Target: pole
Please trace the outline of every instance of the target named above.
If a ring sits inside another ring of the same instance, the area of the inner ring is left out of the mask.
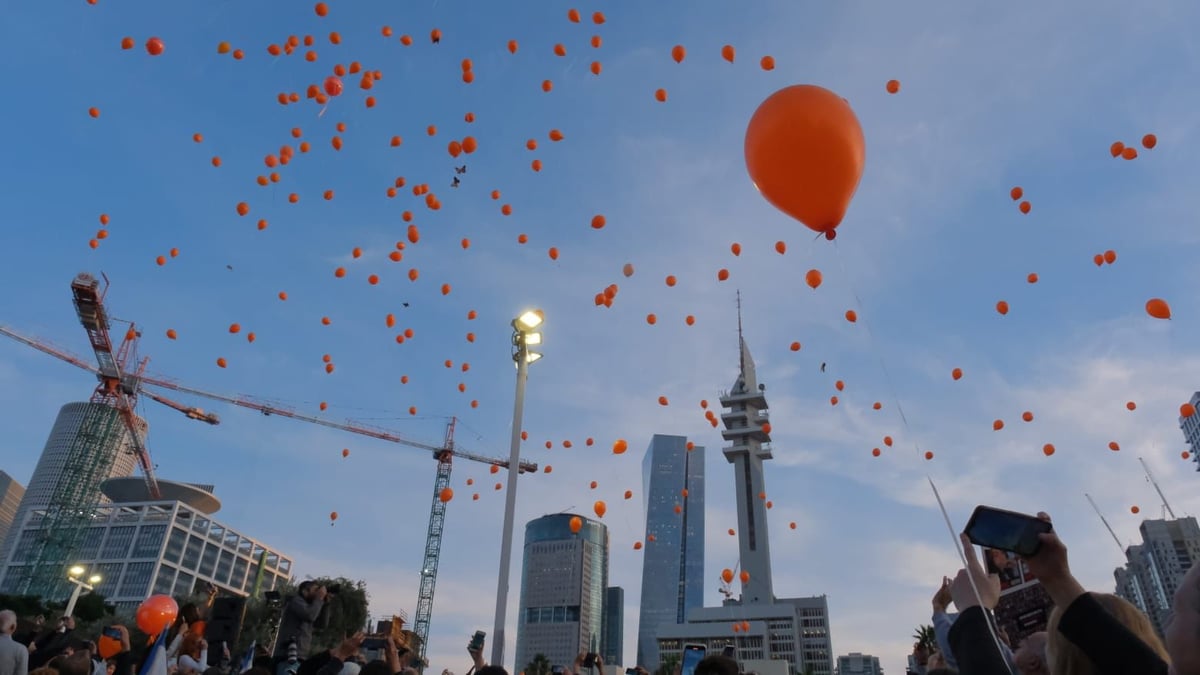
[[[69,578],[68,580],[75,585],[64,612],[64,616],[71,616],[78,600],[84,588],[85,584],[77,579]],[[90,585],[87,589],[91,590]]]
[[[516,390],[515,394],[505,510],[497,588],[495,618],[493,635],[491,665],[503,666],[505,642],[505,626],[515,512],[517,480],[519,474],[521,434],[524,400],[528,370],[527,352],[523,334],[517,336],[518,343],[515,357],[517,368]]]
[[[1142,465],[1146,474],[1148,481],[1152,483],[1160,498],[1164,507],[1171,517],[1172,521],[1177,518],[1167,501],[1157,482],[1153,477],[1148,467],[1143,459],[1139,456],[1139,461]]]

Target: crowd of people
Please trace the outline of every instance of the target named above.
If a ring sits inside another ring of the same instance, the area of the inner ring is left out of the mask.
[[[1148,618],[1132,604],[1112,594],[1087,593],[1071,573],[1066,546],[1054,530],[1039,535],[1040,549],[1022,560],[1054,603],[1045,630],[1027,635],[1012,645],[992,614],[1001,596],[1001,578],[984,567],[965,533],[962,537],[967,566],[943,581],[931,600],[937,648],[917,659],[916,675],[1200,675],[1200,564],[1189,569],[1173,599],[1173,613],[1160,640]],[[359,631],[327,649],[312,653],[313,630],[331,591],[315,582],[304,582],[282,608],[274,651],[261,647],[234,664],[227,647],[213,660],[202,632],[202,609],[194,604],[184,605],[160,642],[165,648],[165,667],[156,673],[143,665],[153,661],[152,649],[134,651],[125,625],[106,626],[96,639],[76,634],[74,618],[64,615],[50,628],[37,621],[18,634],[18,618],[11,610],[0,611],[0,675],[320,675],[416,675],[426,664],[418,662],[418,655],[388,635],[367,649],[368,636]],[[694,675],[742,675],[736,660],[713,655],[699,662]],[[482,642],[472,644],[467,650],[472,662],[467,675],[509,675],[504,668],[484,662]],[[563,675],[583,673],[584,654],[572,667],[563,669]],[[647,669],[638,665],[636,675],[648,675]]]

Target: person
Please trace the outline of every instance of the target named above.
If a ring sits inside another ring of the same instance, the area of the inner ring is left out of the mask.
[[[45,615],[39,614],[25,621],[24,629],[19,632],[14,634],[14,640],[27,647],[34,642],[44,629],[45,619]]]
[[[115,624],[110,627],[120,632],[119,651],[106,659],[104,664],[106,675],[136,675],[137,660],[132,650],[130,634],[126,626],[119,624]],[[108,671],[108,663],[112,664],[111,672]]]
[[[1185,575],[1173,598],[1173,612],[1164,630],[1164,640],[1172,661],[1172,667],[1176,675],[1200,675],[1200,564],[1194,563]]]
[[[1046,652],[1052,655],[1052,674],[1057,675],[1091,675],[1105,670],[1098,667],[1082,648],[1071,642],[1059,629],[1064,613],[1061,607],[1056,606],[1052,612],[1048,624]],[[1098,603],[1106,613],[1119,622],[1164,661],[1169,658],[1165,647],[1155,633],[1153,626],[1148,617],[1129,602],[1115,595],[1093,593],[1087,595]]]
[[[739,675],[740,671],[737,661],[732,658],[719,654],[715,654],[707,656],[700,660],[695,669],[695,675]]]
[[[29,655],[28,648],[15,641],[13,637],[17,628],[17,615],[12,611],[7,609],[0,612],[0,675],[27,675]]]
[[[1014,661],[1020,675],[1049,675],[1048,662],[1046,655],[1047,633],[1043,631],[1032,633],[1023,640],[1014,654]]]
[[[30,644],[29,649],[30,654],[29,663],[29,669],[39,668],[47,664],[51,659],[64,653],[70,645],[75,627],[75,622],[72,616],[62,616],[52,631],[45,634]]]
[[[302,659],[307,657],[310,648],[313,626],[325,603],[328,593],[325,587],[313,581],[303,581],[298,588],[298,594],[289,599],[283,611],[274,656],[278,663],[288,659],[288,645],[294,641],[298,658]]]
[[[947,577],[943,577],[942,583],[932,598],[932,623],[939,652],[944,662],[944,667],[951,670],[956,670],[958,666],[950,646],[948,635],[958,615],[948,611],[949,604],[953,601],[951,593],[951,580]],[[1002,655],[1009,664],[1014,664],[1013,655],[1006,642],[1002,639],[1000,648]],[[964,547],[971,545],[964,542]]]
[[[1071,573],[1068,562],[1067,549],[1055,531],[1039,534],[1040,547],[1037,553],[1023,559],[1056,606],[1048,637],[1047,655],[1050,672],[1054,675],[1074,675],[1093,672],[1102,675],[1133,673],[1141,675],[1168,675],[1167,661],[1128,625],[1108,612],[1096,597],[1087,593]],[[967,547],[968,568],[959,571],[951,590],[955,603],[962,611],[950,633],[950,641],[961,671],[973,675],[1000,675],[1010,672],[993,641],[986,611],[995,607],[999,594],[998,584],[992,586],[976,576],[985,575],[973,550]],[[1081,651],[1090,667],[1067,671],[1055,647],[1056,633]],[[1042,512],[1037,517],[1050,523],[1050,516]],[[972,587],[972,580],[980,590],[977,597]]]
[[[169,659],[177,658],[183,639],[189,633],[190,628],[201,621],[200,608],[194,603],[186,603],[180,609],[176,619],[169,630],[166,640],[168,645],[167,654]]]
[[[208,669],[208,643],[203,637],[194,633],[188,633],[185,637],[179,653],[178,662],[180,671],[186,673],[193,672],[199,674]]]

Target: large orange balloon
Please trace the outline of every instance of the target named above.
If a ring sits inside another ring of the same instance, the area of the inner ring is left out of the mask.
[[[569,526],[572,533],[578,534],[582,528],[583,522],[581,518],[577,516],[573,516],[569,522]]]
[[[1168,303],[1164,300],[1157,298],[1152,298],[1146,302],[1146,310],[1147,314],[1154,318],[1161,319],[1171,319],[1171,312]]]
[[[144,600],[138,608],[136,614],[136,623],[143,632],[150,636],[155,636],[172,624],[177,617],[179,608],[177,603],[170,595],[154,595]]]
[[[755,112],[747,128],[744,150],[748,171],[754,184],[770,203],[815,231],[825,233],[827,239],[833,239],[859,183],[865,163],[865,141],[861,127],[850,105],[837,94],[816,85],[794,85],[780,90],[768,97]]]

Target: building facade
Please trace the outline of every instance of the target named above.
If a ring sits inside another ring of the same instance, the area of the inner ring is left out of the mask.
[[[4,542],[11,527],[16,520],[20,503],[26,491],[24,486],[19,483],[10,475],[0,470],[0,542]]]
[[[746,342],[741,338],[739,318],[739,373],[731,390],[721,393],[723,437],[729,444],[722,452],[734,469],[739,528],[741,594],[728,585],[722,589],[726,598],[721,607],[703,607],[688,611],[686,624],[660,627],[658,634],[660,661],[680,657],[684,643],[705,643],[711,652],[734,643],[740,661],[786,662],[788,675],[834,675],[827,597],[776,598],[773,592],[763,462],[772,458],[766,388],[757,381],[755,365]]]
[[[187,595],[207,582],[215,585],[223,594],[245,596],[252,595],[256,588],[266,591],[291,578],[292,560],[277,551],[214,520],[209,514],[178,501],[98,504],[93,523],[87,530],[75,562],[88,570],[87,574],[98,573],[103,578],[95,589],[121,611],[133,611],[149,594]],[[33,542],[41,533],[42,512],[34,510],[16,531],[16,543],[0,578],[0,593],[14,592]]]
[[[82,424],[92,406],[101,408],[100,414],[118,416],[117,411],[111,407],[89,402],[75,402],[63,405],[58,414],[14,518],[14,524],[24,522],[28,513],[36,509],[43,509],[50,505]],[[135,470],[136,460],[127,430],[113,435],[106,447],[94,448],[92,452],[104,456],[102,461],[111,461],[111,468],[103,478],[131,476]],[[11,530],[0,548],[0,560],[6,559],[15,542],[13,535],[15,531]],[[110,501],[101,493],[98,482],[92,491],[94,503],[103,504]],[[138,419],[142,428],[146,429],[144,420]]]
[[[1124,568],[1118,568],[1114,573],[1117,585],[1117,594],[1140,608],[1151,620],[1157,633],[1162,637],[1165,624],[1171,613],[1174,595],[1187,571],[1195,564],[1200,563],[1200,526],[1194,516],[1171,520],[1145,520],[1139,527],[1143,543],[1128,547],[1126,551],[1127,562]]]
[[[689,611],[703,606],[705,514],[704,507],[704,448],[695,446],[689,451],[686,437],[655,434],[643,459],[643,491],[646,520],[636,662],[652,671],[660,664],[657,645],[658,628],[662,625],[676,625],[684,622]]]
[[[624,612],[624,591],[622,587],[609,587],[606,591],[604,614],[604,621],[603,636],[601,642],[603,650],[602,655],[605,666],[621,666],[624,662],[623,650]]]
[[[1186,441],[1190,448],[1191,461],[1196,464],[1196,471],[1200,471],[1200,416],[1196,415],[1188,417],[1179,417],[1179,425]],[[1195,407],[1200,405],[1200,392],[1195,392],[1191,398],[1190,403]]]
[[[851,654],[839,656],[837,660],[837,675],[882,675],[883,671],[878,658],[870,655],[852,652]]]
[[[608,586],[609,544],[607,527],[598,521],[564,513],[544,516],[526,523],[519,614],[518,620],[515,673],[521,671],[539,654],[545,656],[552,665],[570,666],[581,651],[603,653],[605,614],[604,608]],[[572,533],[570,523],[573,518],[580,518],[582,526],[578,533]]]

